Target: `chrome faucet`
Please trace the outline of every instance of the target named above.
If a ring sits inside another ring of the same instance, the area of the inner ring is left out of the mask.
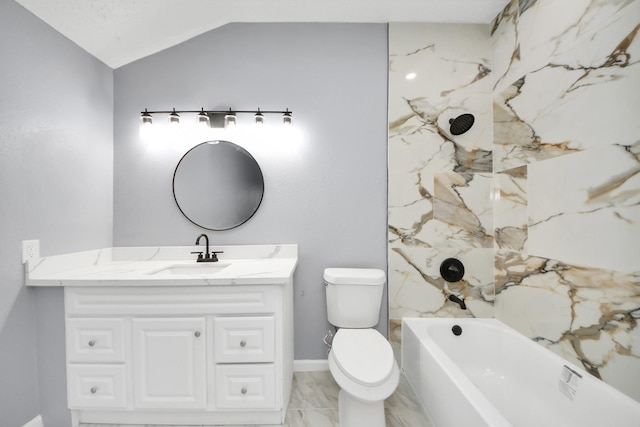
[[[203,233],[197,237],[195,244],[199,245],[202,237],[206,238],[205,239],[206,249],[204,252],[204,257],[202,251],[190,252],[193,254],[198,254],[196,262],[218,262],[217,253],[223,253],[223,251],[211,251],[211,254],[209,248],[209,239],[207,235]]]
[[[451,301],[456,303],[460,305],[460,308],[463,310],[467,310],[466,305],[464,301],[464,299],[458,297],[452,294],[447,298]]]

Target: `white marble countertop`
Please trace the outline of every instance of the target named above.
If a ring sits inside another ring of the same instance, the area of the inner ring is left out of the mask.
[[[205,250],[203,246],[135,247],[114,247],[40,258],[28,261],[25,265],[25,282],[27,286],[194,286],[227,285],[285,284],[289,282],[297,264],[297,244],[280,245],[212,246],[209,251],[222,251],[217,263],[196,263],[196,256],[190,252]],[[218,267],[219,271],[197,271],[198,269],[211,270]],[[189,272],[175,271],[188,268]]]

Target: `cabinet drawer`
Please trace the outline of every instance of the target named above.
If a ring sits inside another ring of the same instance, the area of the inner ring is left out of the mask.
[[[78,408],[86,409],[100,408],[126,408],[125,371],[124,365],[83,365],[67,364],[68,400],[70,409]]]
[[[104,318],[68,318],[66,321],[66,344],[67,360],[70,362],[124,362],[124,319]]]
[[[214,319],[214,335],[213,340],[215,363],[237,363],[274,362],[275,344],[275,321],[273,316],[262,316],[260,317],[218,317]]]
[[[273,408],[275,405],[275,369],[273,364],[266,364],[262,365],[216,365],[216,407],[221,409]]]

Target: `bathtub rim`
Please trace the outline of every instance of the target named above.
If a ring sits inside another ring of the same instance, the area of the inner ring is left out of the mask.
[[[634,419],[640,419],[640,402],[614,387],[603,380],[592,375],[581,366],[575,364],[549,349],[533,340],[522,333],[499,320],[494,318],[436,318],[404,317],[402,321],[402,335],[403,339],[401,357],[403,372],[405,365],[405,359],[404,342],[406,330],[410,329],[417,337],[421,337],[420,332],[420,323],[430,323],[429,327],[451,327],[457,323],[464,329],[466,323],[484,324],[518,340],[525,342],[527,347],[536,354],[544,356],[561,369],[564,366],[577,371],[583,375],[582,380],[586,389],[584,399],[595,399],[605,406],[612,405],[617,408],[623,409],[625,414],[631,414]],[[491,406],[495,407],[448,356],[436,341],[433,346],[441,357],[445,358],[450,365],[472,385],[474,389],[486,399]],[[424,339],[434,341],[433,337],[423,331]],[[603,403],[600,391],[604,386],[606,399]],[[424,348],[424,342],[420,341],[420,346]],[[431,352],[431,348],[426,351]]]
[[[467,402],[482,418],[489,426],[496,427],[514,427],[507,419],[495,406],[462,371],[446,354],[438,344],[434,343],[427,351],[451,381],[452,386],[456,388],[459,392],[467,398]],[[409,320],[409,323],[419,323],[415,321],[438,320],[442,323],[448,322],[452,326],[461,319],[449,318],[403,318],[403,326],[402,330],[403,340],[403,344],[405,341],[405,334],[410,332],[405,332],[405,320]],[[418,339],[422,350],[425,346],[425,342],[419,339],[420,335],[415,333],[414,329],[410,327],[411,330]],[[404,347],[401,355],[402,369],[404,373],[405,361]],[[433,417],[429,410],[425,407],[423,407],[431,421]],[[427,334],[429,340],[433,343],[433,339]],[[494,320],[492,319],[473,319],[476,320]]]

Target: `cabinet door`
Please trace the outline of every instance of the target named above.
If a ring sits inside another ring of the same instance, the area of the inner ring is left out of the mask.
[[[134,402],[135,408],[204,408],[206,404],[205,331],[205,318],[138,318],[132,320],[133,330],[133,356]]]

